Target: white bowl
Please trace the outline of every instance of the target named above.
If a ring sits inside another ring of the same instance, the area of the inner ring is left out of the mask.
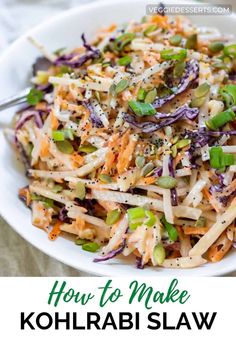
[[[142,271],[135,268],[134,259],[117,259],[98,264],[93,262],[94,254],[82,251],[80,247],[75,246],[73,242],[60,238],[54,242],[49,241],[45,233],[31,224],[31,213],[18,198],[18,189],[27,184],[22,167],[16,160],[15,155],[5,138],[1,129],[0,138],[0,213],[10,225],[14,229],[28,241],[45,253],[79,270],[98,275],[125,276],[129,275],[156,276],[160,275],[175,276],[198,276],[221,275],[236,270],[236,252],[232,252],[219,263],[205,265],[201,267],[189,270],[176,270],[147,267]],[[150,1],[114,1],[98,2],[72,9],[60,15],[37,27],[17,40],[0,58],[0,97],[3,98],[16,93],[27,85],[27,81],[30,75],[31,66],[39,53],[28,41],[26,36],[30,35],[42,42],[50,51],[63,47],[73,48],[80,43],[80,36],[83,31],[88,38],[92,37],[97,28],[114,22],[122,24],[133,19],[139,19],[145,15],[145,6]],[[218,27],[223,33],[231,33],[236,31],[236,16],[225,17],[219,16],[193,16],[192,20],[198,24]],[[13,113],[12,109],[0,113],[0,122],[9,123]],[[173,1],[165,1],[165,3],[173,3]]]

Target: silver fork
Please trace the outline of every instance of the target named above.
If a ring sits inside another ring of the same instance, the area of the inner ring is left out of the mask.
[[[0,100],[0,111],[11,107],[19,104],[26,103],[27,101],[27,96],[31,88],[32,87],[28,87],[21,91],[17,94],[4,99]]]

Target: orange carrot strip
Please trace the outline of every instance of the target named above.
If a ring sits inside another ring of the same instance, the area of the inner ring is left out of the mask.
[[[203,235],[207,232],[209,228],[205,227],[196,227],[186,226],[182,229],[184,230],[184,234],[187,235]]]
[[[221,212],[220,211],[219,206],[216,200],[210,193],[207,188],[204,188],[202,191],[206,199],[208,199],[208,200],[217,213]]]
[[[61,232],[60,227],[62,223],[63,222],[59,220],[58,219],[50,232],[48,236],[50,240],[54,241],[58,236],[60,233]]]
[[[229,240],[226,233],[223,233],[217,241],[209,248],[208,253],[208,257],[210,261],[215,262],[220,261],[231,248],[232,244],[232,241]]]

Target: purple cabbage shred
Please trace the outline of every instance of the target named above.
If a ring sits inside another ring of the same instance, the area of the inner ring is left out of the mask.
[[[124,249],[126,244],[126,240],[124,238],[121,245],[121,246],[115,250],[111,251],[106,255],[102,257],[95,258],[93,261],[97,263],[97,262],[101,262],[106,261],[113,258],[122,253]]]
[[[156,108],[160,108],[161,107],[166,103],[170,101],[178,95],[182,93],[192,85],[195,84],[198,79],[199,75],[199,65],[197,61],[193,59],[187,62],[185,72],[178,85],[174,92],[167,96],[162,97],[158,98],[153,102],[153,106]]]
[[[78,68],[80,67],[89,60],[99,58],[100,54],[100,50],[89,45],[85,39],[85,35],[83,33],[81,37],[82,38],[83,44],[87,52],[78,58],[78,54],[76,53],[72,53],[60,56],[55,60],[54,64],[58,66],[67,66],[73,68]]]
[[[149,121],[141,122],[137,122],[135,116],[134,116],[130,114],[125,114],[124,116],[124,120],[134,127],[139,128],[142,132],[147,133],[151,133],[158,130],[175,123],[179,120],[182,119],[188,119],[192,120],[196,118],[197,117],[199,113],[199,109],[197,108],[191,108],[186,104],[185,104],[172,113],[162,113],[158,112],[154,117],[157,119],[161,119],[161,121],[156,123],[157,122]]]
[[[171,202],[172,206],[177,206],[178,204],[178,197],[176,188],[172,188],[170,191],[171,195]],[[171,177],[175,178],[175,174],[173,164],[173,159],[171,155],[169,158],[168,169],[169,167],[169,173]]]
[[[17,121],[15,130],[17,131],[17,130],[21,129],[24,124],[31,119],[34,118],[36,124],[38,128],[42,128],[43,124],[43,122],[39,111],[33,109],[29,109],[22,112],[21,116],[18,121]]]
[[[101,120],[95,111],[93,106],[92,105],[89,101],[84,101],[83,104],[89,111],[90,115],[90,118],[93,126],[99,128],[103,127],[103,124]]]
[[[140,269],[144,269],[144,265],[142,259],[142,257],[136,257],[136,268]]]

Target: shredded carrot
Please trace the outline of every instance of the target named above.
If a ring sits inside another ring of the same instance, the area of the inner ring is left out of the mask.
[[[114,150],[117,148],[119,136],[119,133],[115,133],[110,139],[108,145],[109,150],[108,151],[106,154],[105,159],[105,163],[102,169],[102,173],[108,174],[111,170],[114,165],[114,164],[116,157],[116,153]]]
[[[48,157],[50,153],[49,148],[50,148],[50,144],[48,138],[46,137],[42,139],[41,142],[40,156],[41,158]]]
[[[174,159],[173,164],[174,168],[176,168],[176,167],[181,160],[182,158],[182,154],[179,152]]]
[[[55,130],[57,129],[59,125],[59,121],[58,120],[52,110],[50,114],[51,122],[51,127],[54,131]]]
[[[155,183],[156,179],[156,177],[152,176],[148,177],[144,177],[138,180],[137,184],[140,185],[150,185]]]
[[[229,240],[226,233],[223,233],[217,241],[209,248],[208,253],[208,257],[210,261],[215,262],[220,261],[231,248],[232,244],[232,241]]]
[[[203,192],[204,195],[208,200],[217,213],[219,213],[220,209],[216,199],[211,195],[207,188],[203,188],[202,192]]]
[[[40,110],[44,111],[47,110],[47,106],[46,102],[38,102],[40,103],[36,104],[35,108],[36,110]]]
[[[133,139],[130,139],[128,144],[126,148],[120,153],[118,157],[117,170],[119,174],[120,174],[126,171],[128,168],[132,159],[132,157],[137,141]]]
[[[184,230],[184,234],[187,235],[203,235],[207,232],[209,228],[205,227],[194,227],[186,226],[182,229]]]
[[[157,27],[165,28],[169,28],[168,19],[168,17],[167,16],[163,16],[158,14],[159,15],[155,15],[151,16],[151,22],[156,24],[159,26]]]
[[[75,169],[76,168],[82,166],[84,162],[84,158],[80,155],[78,153],[74,152],[71,156],[72,161],[73,161]]]
[[[50,240],[54,241],[57,238],[61,231],[60,226],[61,228],[62,222],[63,221],[57,220],[55,224],[50,232],[48,236]]]
[[[85,229],[85,221],[79,217],[77,217],[75,222],[76,228],[78,228],[79,231],[81,231]]]

